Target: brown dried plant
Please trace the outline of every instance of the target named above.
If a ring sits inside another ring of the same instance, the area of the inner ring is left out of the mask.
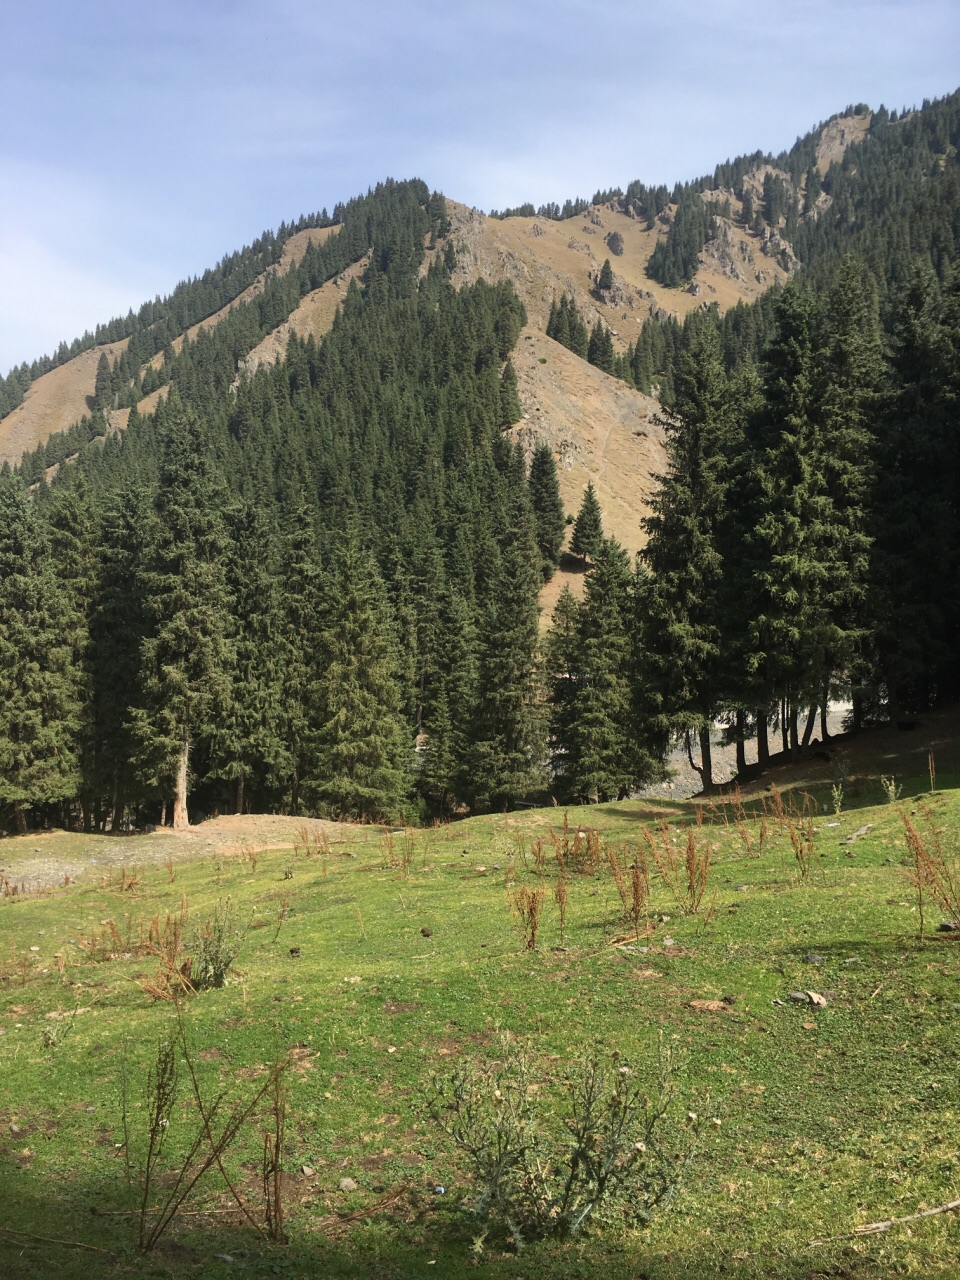
[[[555,887],[554,896],[558,907],[560,930],[560,944],[564,946],[569,895],[569,883],[565,877],[561,875]]]
[[[545,894],[544,886],[542,884],[532,889],[522,886],[515,889],[510,899],[512,912],[516,920],[525,950],[535,950],[536,946]]]
[[[679,849],[671,838],[668,825],[664,820],[660,827],[660,840],[656,840],[648,830],[644,830],[644,837],[653,856],[661,878],[673,897],[677,906],[684,914],[695,915],[699,912],[708,885],[712,856],[709,839],[698,845],[694,828],[688,828],[682,859]]]
[[[911,864],[905,874],[917,892],[920,934],[923,938],[925,924],[925,902],[929,900],[935,904],[950,923],[960,923],[960,858],[955,851],[944,848],[943,833],[929,808],[922,803],[919,807],[926,833],[924,838],[904,808],[900,810]]]

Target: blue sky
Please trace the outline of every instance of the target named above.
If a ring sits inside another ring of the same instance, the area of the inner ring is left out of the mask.
[[[381,178],[417,176],[454,198],[488,208],[590,195],[599,187],[693,178],[739,152],[783,149],[819,121],[857,100],[899,109],[960,87],[960,5],[952,0],[678,0],[669,7],[624,0],[465,0],[340,0],[192,0],[53,0],[39,6],[0,0],[0,374],[197,273],[271,226],[355,195]]]

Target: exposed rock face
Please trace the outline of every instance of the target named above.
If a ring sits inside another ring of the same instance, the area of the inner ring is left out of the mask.
[[[790,275],[799,269],[800,264],[789,242],[781,236],[779,232],[766,229],[760,248],[765,255],[775,260],[780,267]]]

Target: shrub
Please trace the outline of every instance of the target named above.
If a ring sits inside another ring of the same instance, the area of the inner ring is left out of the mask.
[[[660,1040],[659,1072],[652,1098],[646,1096],[631,1067],[616,1055],[589,1054],[571,1064],[564,1086],[565,1105],[559,1113],[539,1101],[543,1096],[532,1075],[529,1059],[522,1049],[505,1043],[502,1060],[487,1066],[471,1061],[445,1077],[433,1076],[426,1104],[429,1115],[466,1155],[476,1195],[469,1210],[482,1220],[506,1226],[518,1249],[533,1239],[576,1237],[601,1207],[620,1209],[628,1216],[645,1222],[669,1204],[696,1149],[702,1123],[689,1111],[685,1123],[672,1119],[675,1100],[670,1060]]]

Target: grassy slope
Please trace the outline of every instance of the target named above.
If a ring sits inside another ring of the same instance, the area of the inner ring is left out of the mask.
[[[956,1221],[944,1216],[871,1238],[812,1247],[808,1241],[957,1196],[958,950],[944,935],[919,942],[914,899],[900,864],[905,852],[899,812],[883,803],[876,774],[863,773],[847,787],[847,812],[819,817],[815,869],[801,882],[787,836],[774,828],[762,858],[755,855],[760,824],[752,822],[753,857],[720,810],[706,814],[698,839],[713,845],[713,916],[682,916],[655,874],[653,909],[672,918],[655,924],[646,955],[609,945],[625,929],[610,871],[572,877],[564,951],[552,898],[557,865],[546,867],[547,908],[538,951],[523,952],[508,908],[509,884],[535,886],[540,881],[530,849],[563,822],[556,809],[481,819],[417,834],[410,869],[394,866],[382,833],[368,827],[335,831],[329,857],[280,847],[252,854],[233,833],[199,827],[190,859],[158,866],[157,849],[184,850],[159,833],[134,890],[123,890],[116,867],[45,895],[3,899],[0,1064],[0,1227],[111,1249],[117,1259],[0,1234],[0,1274],[16,1276],[165,1275],[179,1269],[166,1255],[143,1262],[130,1252],[131,1218],[90,1212],[130,1207],[123,1171],[120,1079],[124,1059],[131,1080],[133,1148],[142,1123],[142,1081],[174,1011],[145,997],[134,976],[153,974],[155,962],[134,956],[95,960],[78,945],[116,922],[123,934],[187,901],[200,921],[227,895],[253,923],[235,983],[191,999],[183,1017],[209,1089],[245,1090],[278,1049],[295,1052],[290,1080],[289,1247],[268,1249],[226,1215],[184,1218],[174,1234],[198,1261],[191,1274],[222,1275],[227,1251],[241,1275],[304,1275],[321,1265],[341,1276],[436,1274],[455,1278],[472,1270],[471,1228],[455,1211],[465,1185],[456,1156],[420,1113],[424,1081],[464,1055],[495,1056],[499,1030],[525,1041],[546,1077],[596,1039],[648,1065],[657,1026],[680,1049],[683,1102],[724,1117],[675,1207],[649,1230],[635,1232],[613,1223],[569,1247],[535,1247],[517,1259],[491,1235],[481,1261],[490,1276],[670,1277],[955,1275]],[[656,809],[632,802],[569,812],[628,853],[664,812],[673,827],[695,819],[692,805]],[[37,847],[82,861],[104,838],[65,836],[2,845],[8,874]],[[939,791],[927,800],[955,843],[960,822],[955,762],[944,747],[938,755]],[[898,763],[908,797],[930,787],[924,771],[918,750]],[[827,995],[825,1010],[772,1003],[805,988]],[[689,1001],[735,997],[727,1012],[697,1012]],[[253,1185],[254,1142],[238,1154],[244,1185]],[[347,1225],[337,1215],[370,1208],[402,1192],[390,1205]],[[839,841],[868,822],[875,825],[851,847]],[[816,802],[829,803],[828,778],[820,777]],[[354,1194],[337,1189],[344,1175],[360,1185]],[[43,1046],[50,1028],[62,1028],[59,1044]],[[184,1106],[172,1144],[190,1122]],[[48,1016],[88,1008],[70,1021]]]

